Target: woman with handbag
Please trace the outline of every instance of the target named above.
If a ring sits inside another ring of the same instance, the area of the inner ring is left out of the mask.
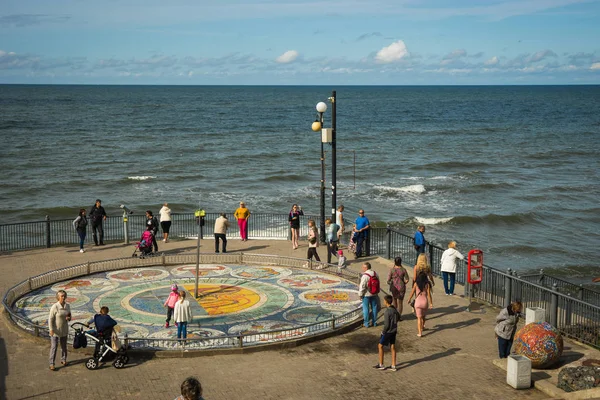
[[[417,336],[421,338],[424,328],[425,318],[428,309],[433,309],[433,304],[431,294],[431,285],[427,275],[425,272],[420,272],[417,276],[416,281],[412,288],[408,301],[409,305],[414,294],[415,298],[414,306],[417,318],[417,328],[418,332]]]
[[[393,299],[392,304],[397,310],[400,315],[402,315],[403,305],[403,300],[405,296],[406,286],[410,280],[407,271],[402,265],[402,257],[396,257],[394,261],[394,265],[389,272],[387,282],[390,286],[390,292]]]

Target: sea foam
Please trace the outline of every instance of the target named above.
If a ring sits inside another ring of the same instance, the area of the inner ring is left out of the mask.
[[[426,190],[425,186],[421,184],[417,184],[415,185],[411,185],[400,187],[381,186],[377,186],[378,188],[382,190],[399,192],[410,193],[415,193],[417,194],[424,193]]]
[[[453,219],[452,217],[442,218],[431,218],[415,217],[415,220],[421,224],[426,225],[434,225],[447,223]]]
[[[146,181],[144,180],[154,179],[157,177],[155,176],[129,176],[128,179],[131,180]]]

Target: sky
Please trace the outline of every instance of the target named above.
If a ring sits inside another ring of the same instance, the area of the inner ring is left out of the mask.
[[[311,0],[51,0],[0,0],[0,83],[53,84],[282,85],[451,85],[600,84],[600,0],[383,0],[361,1],[333,0],[319,2]]]

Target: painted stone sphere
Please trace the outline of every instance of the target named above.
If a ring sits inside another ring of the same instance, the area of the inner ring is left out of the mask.
[[[516,333],[514,341],[514,351],[518,354],[526,357],[531,360],[533,368],[547,368],[556,363],[562,354],[563,350],[563,339],[559,331],[546,322],[532,323],[526,325]]]

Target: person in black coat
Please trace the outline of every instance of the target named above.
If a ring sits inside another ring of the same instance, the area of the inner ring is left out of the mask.
[[[104,241],[103,222],[107,218],[107,214],[101,204],[101,200],[97,199],[94,206],[92,206],[88,215],[91,220],[93,236],[93,239],[96,246],[100,245],[104,245]]]
[[[147,222],[147,226],[150,226],[154,236],[153,244],[155,253],[156,252],[158,252],[158,247],[156,237],[158,230],[159,223],[157,218],[153,215],[152,211],[148,210],[146,212]]]

